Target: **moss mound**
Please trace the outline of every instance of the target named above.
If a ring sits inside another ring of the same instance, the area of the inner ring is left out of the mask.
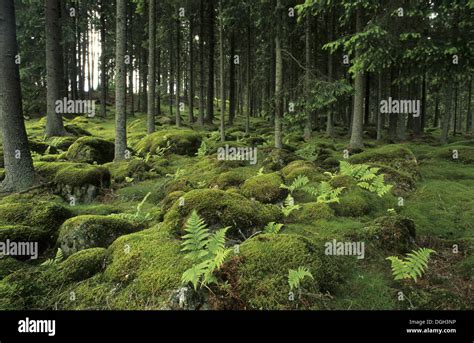
[[[334,217],[334,212],[328,204],[313,202],[301,204],[301,208],[298,210],[294,210],[290,215],[287,220],[293,223],[309,223],[314,222],[321,219],[329,219]]]
[[[35,164],[35,168],[38,173],[49,181],[61,185],[68,185],[72,187],[75,187],[87,185],[93,185],[99,187],[108,187],[110,184],[110,173],[106,168],[99,166],[95,166],[83,163],[59,162],[39,162]]]
[[[103,269],[105,260],[106,249],[102,248],[91,248],[83,250],[77,252],[68,257],[65,261],[60,264],[60,269],[63,274],[64,279],[77,282],[91,277],[99,272]]]
[[[51,153],[49,154],[54,154],[58,153],[58,150],[53,146],[43,142],[33,141],[29,141],[29,146],[31,151],[40,154],[44,154],[47,152]]]
[[[377,202],[377,196],[374,194],[364,190],[357,188],[353,188],[341,196],[339,203],[332,203],[331,206],[334,210],[337,216],[350,217],[358,217],[366,215],[378,207]]]
[[[474,147],[470,146],[458,145],[453,145],[448,147],[444,147],[433,153],[432,156],[446,160],[466,164],[474,164]]]
[[[281,169],[287,165],[291,162],[299,159],[297,155],[290,151],[285,149],[278,149],[266,149],[263,151],[268,153],[267,157],[264,160],[262,164],[268,169],[275,171],[277,171]]]
[[[256,175],[256,171],[251,168],[247,168],[238,168],[219,174],[212,182],[211,180],[211,185],[216,185],[220,189],[227,189],[233,187],[238,187],[244,183],[248,179]]]
[[[59,233],[58,244],[66,255],[70,255],[78,251],[95,247],[106,247],[112,243],[119,236],[139,230],[137,226],[125,220],[117,218],[104,216],[90,215],[84,215],[68,219],[61,227]]]
[[[0,225],[0,242],[6,242],[7,240],[11,242],[38,242],[38,253],[43,251],[54,244],[54,234],[44,229],[35,227],[20,225]],[[29,259],[31,256],[15,256],[16,258],[21,259]]]
[[[400,253],[407,253],[413,249],[416,235],[415,223],[411,219],[396,215],[394,216],[387,216],[376,219],[371,225],[363,229],[361,233],[362,237],[367,240],[373,242],[385,251]]]
[[[297,177],[303,175],[308,177],[310,181],[321,181],[325,179],[321,172],[319,172],[314,163],[304,160],[297,160],[288,164],[288,165],[281,169],[281,172],[286,181],[291,181]]]
[[[48,143],[56,148],[60,150],[65,151],[77,140],[77,137],[68,136],[65,136],[61,137],[55,137],[48,140]]]
[[[114,143],[106,140],[95,137],[81,137],[74,142],[68,149],[66,155],[67,159],[74,162],[87,163],[91,164],[95,162],[98,164],[103,164],[108,162],[112,162],[114,158]]]
[[[36,228],[40,230],[46,235],[54,236],[58,228],[64,221],[72,216],[72,213],[65,207],[56,203],[43,201],[38,201],[34,202],[25,202],[7,203],[0,205],[0,220],[6,224],[11,225],[21,225],[16,229],[23,234],[27,234],[28,230],[24,226],[29,227],[31,235],[36,236],[36,231],[32,228]],[[14,230],[11,228],[7,230]]]
[[[175,129],[171,129],[164,131],[159,131],[147,136],[136,144],[134,147],[142,156],[148,153],[154,154],[159,149],[167,149],[166,153],[174,153],[180,155],[194,156],[201,144],[202,139],[201,135],[192,130],[182,129],[183,130]]]
[[[237,281],[236,288],[245,308],[250,309],[280,310],[294,308],[295,304],[289,300],[288,270],[300,267],[308,267],[315,280],[307,279],[302,282],[303,289],[313,296],[307,295],[303,303],[309,308],[318,308],[317,295],[322,291],[331,291],[340,280],[339,271],[339,258],[335,258],[324,256],[323,243],[317,246],[313,245],[309,240],[297,235],[277,234],[279,235],[259,235],[244,242],[240,247],[240,254],[229,263],[237,263]]]
[[[260,229],[270,221],[277,221],[281,216],[281,212],[278,206],[274,205],[264,205],[259,202],[250,200],[239,194],[215,189],[195,189],[183,195],[184,202],[182,205],[180,201],[175,202],[164,218],[163,226],[167,229],[181,236],[183,233],[183,226],[187,218],[193,210],[197,211],[211,229],[220,228],[227,226],[231,227],[227,233],[231,236],[242,238],[238,231],[240,230],[244,233],[246,237],[250,236],[255,230]]]
[[[420,175],[418,162],[412,151],[403,145],[386,145],[381,147],[365,151],[351,156],[349,160],[352,163],[379,163],[410,174],[412,177],[416,178]]]
[[[139,159],[135,159],[131,160],[126,160],[117,162],[113,162],[105,164],[102,166],[108,169],[111,175],[112,180],[118,183],[125,181],[127,177],[138,181],[146,179],[149,175],[149,171],[151,168],[151,166],[143,160]]]
[[[273,203],[283,199],[287,193],[285,189],[280,188],[280,186],[283,182],[282,178],[276,173],[268,173],[270,174],[265,174],[254,176],[246,180],[241,187],[242,194],[249,198],[254,198],[254,199],[263,203]]]
[[[0,258],[0,280],[14,272],[23,268],[27,267],[28,265],[11,257],[7,256],[7,257]]]

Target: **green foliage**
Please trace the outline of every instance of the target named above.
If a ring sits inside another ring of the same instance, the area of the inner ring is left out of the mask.
[[[176,181],[177,180],[178,180],[184,175],[186,171],[184,169],[178,168],[177,169],[174,174],[167,174],[164,176],[169,177]]]
[[[322,181],[317,187],[309,186],[304,188],[303,190],[308,193],[316,197],[316,203],[337,203],[340,201],[339,197],[345,188],[346,187],[333,187],[330,183],[326,181]]]
[[[49,266],[60,263],[64,258],[63,252],[61,248],[58,248],[56,254],[54,258],[50,259],[48,259],[40,265],[46,266]]]
[[[287,217],[295,210],[297,210],[301,208],[301,206],[294,203],[294,198],[289,193],[284,202],[284,204],[282,207],[282,211],[285,217]]]
[[[298,175],[289,186],[282,184],[281,183],[280,188],[287,189],[290,193],[291,194],[295,191],[297,190],[304,189],[304,188],[309,182],[309,180],[307,176],[303,175]]]
[[[290,291],[297,289],[299,289],[301,285],[301,282],[307,277],[314,279],[312,274],[311,273],[308,268],[304,267],[298,267],[296,270],[292,269],[288,269],[288,283],[290,287]]]
[[[212,283],[217,283],[217,280],[213,274],[216,270],[220,269],[229,255],[232,249],[225,249],[225,236],[229,227],[221,229],[211,234],[208,229],[203,219],[199,217],[195,209],[191,214],[186,223],[185,230],[186,234],[182,237],[184,240],[182,244],[182,251],[186,253],[186,258],[191,260],[193,265],[184,272],[181,279],[183,285],[192,284],[195,290],[201,287],[206,287]]]
[[[137,224],[144,224],[152,220],[151,214],[149,213],[143,213],[142,210],[143,205],[144,205],[148,198],[152,193],[148,192],[142,200],[137,206],[136,208],[136,212],[134,214],[124,213],[112,214],[108,216],[113,217],[121,219],[130,221]]]
[[[348,176],[358,181],[357,185],[360,187],[378,195],[380,197],[384,196],[394,186],[386,184],[385,185],[384,174],[377,174],[380,168],[371,167],[367,165],[363,164],[357,164],[353,165],[345,161],[340,161],[340,174]]]
[[[428,265],[428,261],[431,253],[435,253],[433,249],[421,248],[416,251],[414,250],[410,253],[406,254],[406,256],[403,260],[395,256],[390,256],[385,259],[391,261],[392,274],[393,274],[395,280],[406,279],[412,279],[416,282],[418,277],[421,277],[425,271]]]
[[[199,157],[203,157],[207,154],[208,150],[208,146],[206,142],[206,140],[203,140],[197,152],[196,151],[196,156]]]
[[[284,225],[284,224],[272,222],[270,222],[264,227],[263,232],[267,234],[278,234],[281,230]]]

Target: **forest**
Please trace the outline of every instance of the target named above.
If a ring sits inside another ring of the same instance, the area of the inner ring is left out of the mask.
[[[472,94],[474,67],[474,0],[0,0],[0,311],[23,310],[474,310],[474,140]]]

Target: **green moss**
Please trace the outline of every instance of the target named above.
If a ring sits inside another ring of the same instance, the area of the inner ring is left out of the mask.
[[[451,145],[448,147],[443,147],[438,149],[437,151],[433,152],[431,156],[453,162],[457,163],[470,164],[474,164],[474,147],[470,146],[458,145]],[[455,151],[458,154],[455,157]]]
[[[335,210],[336,215],[340,216],[349,217],[358,217],[363,216],[369,214],[372,209],[372,205],[376,203],[376,195],[373,195],[370,193],[356,188],[340,196],[340,202],[331,204],[331,207]]]
[[[101,188],[110,185],[110,173],[106,168],[82,163],[58,162],[39,162],[34,164],[37,173],[44,177],[49,181],[61,185],[68,185],[72,187],[87,185],[93,185]]]
[[[210,183],[213,185],[217,185],[219,189],[227,189],[231,187],[238,187],[248,179],[251,177],[256,175],[256,171],[251,168],[245,167],[243,168],[237,168],[220,174]]]
[[[265,174],[254,176],[246,180],[241,187],[242,194],[249,198],[253,198],[263,203],[273,203],[283,199],[287,192],[279,186],[284,183],[282,179],[277,173],[268,173],[270,174]]]
[[[459,271],[461,275],[469,279],[474,280],[474,255],[469,255],[464,259],[460,262],[456,266]]]
[[[41,201],[34,202],[8,203],[0,205],[0,220],[9,225],[19,225],[28,226],[32,228],[37,228],[48,234],[54,235],[61,224],[68,218],[72,216],[71,212],[66,208],[56,203]]]
[[[268,169],[271,170],[276,171],[281,169],[287,165],[291,162],[300,159],[294,153],[288,150],[282,149],[278,149],[264,149],[267,155],[262,164]]]
[[[7,256],[5,257],[0,258],[0,280],[14,272],[23,268],[25,268],[29,266],[25,263],[11,257]]]
[[[45,152],[49,151],[49,153],[54,154],[55,154],[58,152],[56,148],[55,147],[43,142],[33,141],[30,140],[29,143],[30,150],[39,154],[45,154]]]
[[[369,149],[363,152],[351,156],[349,160],[352,163],[379,163],[410,174],[411,176],[415,178],[419,176],[419,168],[417,160],[415,156],[411,150],[405,146],[400,144],[394,144],[392,145],[386,145],[373,149]]]
[[[244,303],[247,309],[255,309],[276,310],[289,309],[295,306],[289,299],[288,270],[307,266],[315,279],[303,283],[304,291],[313,295],[306,298],[304,304],[310,308],[319,308],[316,298],[320,291],[332,290],[340,280],[338,258],[331,258],[323,257],[323,244],[314,245],[308,240],[300,236],[281,234],[276,235],[259,235],[244,242],[240,247],[240,253],[234,263],[238,263],[237,270],[237,286],[239,297]]]
[[[62,137],[55,137],[51,138],[48,140],[48,144],[55,147],[60,150],[65,151],[77,140],[77,137],[68,136],[64,136]]]
[[[328,204],[312,202],[301,204],[301,208],[292,212],[288,218],[288,222],[309,223],[314,222],[321,219],[329,219],[334,217],[334,212]]]
[[[181,206],[180,201],[175,202],[164,218],[163,227],[172,231],[181,236],[184,223],[193,210],[196,210],[199,214],[206,222],[211,229],[229,226],[232,228],[227,232],[231,236],[242,238],[238,231],[241,230],[248,238],[256,229],[260,229],[270,221],[277,221],[281,216],[281,212],[279,207],[275,205],[264,205],[259,202],[250,200],[239,194],[215,189],[197,189],[189,192],[183,195],[185,205]]]
[[[112,243],[116,238],[122,235],[133,232],[138,230],[138,227],[131,223],[122,219],[104,216],[85,215],[72,218],[68,220],[61,226],[59,234],[58,243],[66,256],[84,249],[96,247],[106,247]]]
[[[148,176],[150,176],[148,172],[151,168],[151,166],[143,160],[139,159],[134,159],[132,160],[126,160],[118,162],[113,162],[105,164],[102,166],[108,169],[110,173],[113,180],[118,183],[124,182],[127,177],[139,181],[144,179]]]
[[[297,160],[290,163],[281,170],[281,172],[286,181],[291,181],[298,176],[303,175],[308,177],[312,181],[320,181],[324,180],[324,175],[320,172],[312,162],[304,160]]]
[[[91,164],[95,162],[99,164],[102,164],[113,161],[114,157],[114,143],[106,140],[95,137],[81,137],[74,142],[68,149],[66,155],[67,159],[74,162],[87,163]]]
[[[400,253],[405,253],[413,249],[416,235],[415,223],[410,219],[405,217],[396,215],[397,216],[391,216],[381,217],[377,219],[370,225],[363,229],[360,233],[361,237],[376,244],[377,246],[385,251]]]
[[[185,194],[185,192],[181,191],[175,191],[173,192],[172,192],[167,195],[166,196],[161,203],[161,205],[163,213],[166,213],[173,205],[173,204]]]
[[[20,225],[0,225],[0,242],[4,242],[8,240],[14,242],[34,242],[38,243],[39,247],[38,248],[40,252],[53,245],[55,240],[54,234],[42,228]],[[27,259],[28,255],[23,258]]]
[[[68,257],[65,261],[60,264],[60,269],[65,280],[76,281],[84,280],[91,277],[101,271],[104,265],[106,249],[102,248],[92,248],[83,250],[77,252]]]
[[[173,153],[181,155],[185,155],[194,156],[201,144],[202,139],[200,134],[194,131],[186,129],[178,130],[180,129],[167,129],[169,130],[158,131],[147,136],[136,144],[134,147],[140,154],[144,155],[149,152],[154,154],[158,148],[169,148],[166,153]]]

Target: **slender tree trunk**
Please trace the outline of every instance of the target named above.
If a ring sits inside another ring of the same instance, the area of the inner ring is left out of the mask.
[[[147,91],[148,96],[147,103],[147,130],[148,134],[155,132],[155,84],[156,86],[155,77],[155,68],[156,30],[156,0],[149,0],[149,22],[148,33],[149,37],[148,64],[148,87]]]
[[[466,124],[466,133],[471,133],[472,131],[472,108],[471,104],[472,96],[472,76],[470,76],[469,81],[468,96],[467,105]]]
[[[458,115],[457,117],[458,107],[458,83],[456,80],[454,88],[454,116],[453,131],[453,135],[454,137],[457,133]]]
[[[194,35],[194,19],[190,17],[189,28],[189,72],[188,93],[189,99],[188,103],[189,109],[189,124],[193,124],[195,120],[194,117],[194,93],[195,95],[194,86],[194,50],[193,46],[194,38],[193,33]]]
[[[220,27],[219,32],[219,42],[220,64],[220,104],[221,102],[220,111],[220,132],[221,142],[225,142],[225,98],[224,65],[225,58],[224,54],[223,33],[222,10],[222,0],[219,0]]]
[[[452,118],[452,103],[453,91],[452,84],[447,82],[445,88],[445,100],[446,102],[444,114],[441,119],[441,128],[442,130],[440,139],[440,143],[443,144],[447,144],[448,142],[448,138],[451,120]]]
[[[215,39],[214,29],[215,21],[214,4],[214,0],[208,0],[208,34],[209,38],[208,57],[208,79],[207,102],[207,113],[206,122],[212,123],[214,118],[214,61]]]
[[[236,104],[235,73],[235,33],[233,29],[231,33],[230,44],[230,52],[229,75],[229,125],[233,125],[234,119],[235,118]]]
[[[177,39],[176,44],[177,42],[176,51],[176,84],[176,127],[181,127],[180,101],[181,75],[180,76],[181,72],[180,47],[180,21],[178,18],[176,21],[177,26],[176,39]]]
[[[247,29],[247,52],[246,75],[246,79],[247,83],[246,90],[246,112],[245,133],[249,135],[250,129],[250,116],[251,108],[250,110],[251,88],[251,75],[250,77],[251,69],[251,26],[250,7],[248,8]]]
[[[116,55],[115,62],[116,66],[115,85],[116,126],[115,149],[115,159],[117,162],[126,158],[127,140],[126,119],[126,110],[125,106],[126,100],[126,68],[125,64],[126,42],[126,16],[127,0],[117,0],[116,17]]]
[[[311,111],[309,106],[310,96],[310,89],[311,75],[310,76],[311,63],[311,16],[307,16],[305,23],[305,68],[306,66],[305,75],[305,91],[306,101],[305,111],[306,121],[304,129],[304,139],[309,140],[312,135],[312,118]]]
[[[355,87],[354,104],[351,135],[349,146],[352,149],[358,149],[363,148],[363,104],[364,96],[363,92],[364,88],[364,72],[359,72],[355,77]],[[361,32],[363,28],[362,17],[362,7],[358,6],[356,14],[356,31]],[[361,55],[360,49],[356,49],[356,59]]]
[[[282,128],[283,106],[283,96],[282,92],[283,84],[283,65],[281,45],[281,29],[280,20],[281,16],[282,6],[281,0],[277,0],[277,6],[276,11],[278,18],[277,28],[277,32],[275,38],[275,56],[276,60],[275,79],[275,109],[275,147],[281,149],[282,147]]]
[[[100,64],[101,90],[100,95],[101,109],[100,113],[102,118],[106,118],[106,86],[107,88],[106,81],[106,58],[105,47],[106,41],[106,28],[105,15],[104,0],[100,0],[100,28],[101,50]]]
[[[377,115],[377,141],[378,141],[382,139],[383,124],[383,119],[382,117],[383,115],[380,110],[380,104],[382,100],[382,93],[383,83],[382,72],[378,72],[378,84],[377,103],[377,107],[376,111]]]
[[[46,58],[47,80],[47,109],[46,132],[46,137],[59,136],[63,136],[67,134],[64,128],[61,113],[56,113],[55,102],[61,100],[62,95],[63,81],[62,79],[63,75],[61,64],[62,49],[60,43],[60,28],[59,17],[60,5],[59,0],[45,0],[46,46]]]
[[[198,125],[203,126],[204,122],[205,102],[205,82],[204,53],[204,0],[200,0],[200,6],[199,13],[200,17],[199,28],[199,85],[199,108]]]
[[[5,177],[0,187],[4,191],[20,191],[28,188],[33,184],[35,176],[32,159],[30,153],[27,135],[23,119],[19,67],[15,60],[17,54],[16,25],[14,5],[14,0],[2,0],[0,3],[0,59],[3,63],[0,63],[0,130],[3,142],[4,157]]]

